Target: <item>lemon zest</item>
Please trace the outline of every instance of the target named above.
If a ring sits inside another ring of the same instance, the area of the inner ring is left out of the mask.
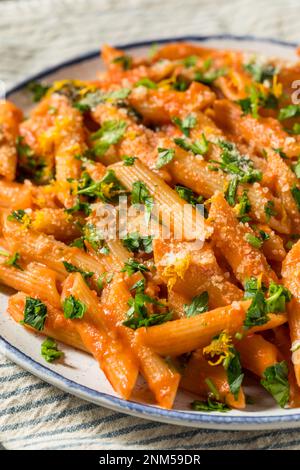
[[[228,333],[224,331],[218,337],[213,339],[210,344],[203,349],[203,355],[209,358],[208,363],[213,366],[219,365],[223,363],[225,359],[233,357],[234,355],[230,349],[233,347],[232,340]],[[214,361],[210,359],[216,358]]]

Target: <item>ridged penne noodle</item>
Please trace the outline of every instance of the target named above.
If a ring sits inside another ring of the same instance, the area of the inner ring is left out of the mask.
[[[218,399],[223,401],[230,406],[234,408],[241,409],[245,408],[245,396],[241,387],[237,401],[230,391],[225,369],[221,366],[214,367],[208,364],[207,360],[203,357],[203,353],[200,350],[193,353],[184,371],[180,385],[183,389],[199,395],[203,397],[207,396],[211,391],[206,381],[207,379],[211,380],[216,388],[219,395]]]
[[[44,208],[45,209],[37,210],[33,211],[31,215],[31,222],[30,226],[33,230],[44,233],[48,235],[53,235],[57,240],[66,241],[71,240],[75,238],[80,237],[81,233],[80,226],[80,218],[75,218],[71,215],[66,213],[64,209]]]
[[[237,220],[232,210],[221,193],[217,193],[212,199],[210,213],[210,217],[214,226],[213,240],[226,258],[238,280],[243,284],[248,278],[261,276],[267,283],[277,279],[276,275],[268,264],[262,252],[251,244],[248,237],[254,235],[251,229],[241,222]]]
[[[272,366],[278,362],[282,359],[281,355],[278,349],[270,342],[264,339],[262,335],[255,334],[253,335],[246,336],[239,341],[236,341],[235,346],[240,354],[241,360],[244,367],[260,377],[262,377],[267,367]]]
[[[137,362],[134,357],[129,348],[123,345],[121,341],[110,331],[107,328],[105,320],[105,314],[102,310],[102,307],[96,297],[95,292],[90,290],[79,273],[70,274],[64,284],[62,295],[62,301],[72,295],[86,306],[86,311],[83,320],[75,320],[75,327],[81,337],[83,342],[87,348],[95,357],[116,391],[126,398],[129,398],[137,380],[138,370]]]
[[[236,302],[228,306],[223,307],[189,318],[184,318],[160,325],[156,325],[146,329],[144,328],[139,329],[137,333],[137,340],[142,342],[150,347],[159,354],[165,355],[176,356],[203,347],[208,344],[213,337],[225,330],[230,334],[234,334],[242,330],[243,324],[246,314],[251,302],[246,301]],[[248,330],[248,333],[273,328],[286,322],[287,318],[285,314],[270,314],[268,322],[260,326],[256,326]]]
[[[0,255],[0,282],[16,290],[20,290],[30,296],[34,296],[34,295],[43,300],[48,301],[55,307],[60,308],[61,304],[57,285],[58,281],[56,272],[49,269],[44,266],[37,263],[31,263],[24,268],[20,269],[10,266],[5,265],[5,260],[6,258]]]
[[[84,345],[71,320],[65,318],[62,311],[54,307],[48,302],[44,302],[47,308],[47,315],[44,327],[40,334],[50,337],[67,344],[80,350],[87,351],[86,347]],[[26,294],[22,292],[18,292],[18,293],[10,297],[8,307],[8,312],[17,323],[20,323],[24,318],[24,311],[26,299]],[[27,324],[23,325],[31,331],[36,331]]]
[[[7,213],[3,218],[3,234],[5,239],[8,243],[12,251],[18,252],[23,256],[25,261],[29,262],[33,260],[44,264],[57,272],[64,278],[67,274],[63,261],[70,263],[82,270],[86,272],[91,272],[99,276],[106,270],[100,260],[94,258],[76,247],[72,247],[68,246],[63,243],[56,240],[52,237],[27,228],[16,222],[7,221]]]
[[[30,184],[21,184],[14,182],[9,182],[4,180],[0,180],[0,207],[7,209],[24,209],[32,207],[32,189]]]
[[[187,240],[204,240],[205,236],[205,228],[204,221],[200,214],[196,214],[196,212],[191,206],[189,213],[184,212],[186,205],[184,201],[162,180],[154,174],[140,162],[137,160],[133,166],[127,167],[120,163],[113,165],[110,167],[115,173],[117,177],[126,188],[131,189],[133,184],[139,181],[143,182],[159,208],[159,214],[163,224],[169,225],[173,233],[177,231]],[[198,225],[203,225],[197,231],[196,219],[199,221]],[[184,216],[184,225],[183,222],[183,214]],[[199,224],[202,220],[203,224]]]
[[[105,311],[106,317],[111,323],[112,327],[117,329],[120,335],[130,347],[139,362],[139,366],[143,375],[160,406],[167,408],[171,408],[175,399],[177,390],[179,384],[180,376],[177,372],[169,367],[166,361],[155,353],[148,347],[135,341],[135,335],[133,331],[122,324],[126,317],[126,312],[128,309],[128,301],[131,297],[127,288],[124,282],[121,278],[116,278],[107,286],[107,290],[104,294]]]

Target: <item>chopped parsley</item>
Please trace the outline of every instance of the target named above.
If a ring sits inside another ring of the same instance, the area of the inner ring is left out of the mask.
[[[241,196],[239,197],[238,201],[238,205],[236,206],[239,220],[243,223],[249,222],[251,219],[248,215],[251,210],[251,204],[249,199],[247,190],[244,190]]]
[[[239,180],[237,176],[234,176],[229,182],[226,189],[224,194],[225,198],[231,207],[235,206],[236,202],[236,197],[238,186]]]
[[[23,269],[18,263],[18,262],[20,259],[20,254],[17,252],[11,255],[8,255],[10,254],[5,252],[1,250],[0,251],[0,256],[5,256],[7,257],[7,261],[4,263],[8,266],[11,266],[22,271],[23,271]]]
[[[16,148],[19,159],[18,160],[17,177],[18,181],[24,181],[27,177],[37,183],[39,183],[44,175],[44,171],[46,166],[44,159],[36,155],[29,145],[24,142],[24,138],[22,136],[18,136],[16,140]]]
[[[240,360],[240,356],[237,350],[233,346],[230,349],[232,356],[224,360],[223,364],[227,372],[227,378],[231,393],[233,394],[237,401],[240,389],[244,376],[242,369]]]
[[[64,354],[63,352],[58,350],[58,349],[56,341],[51,338],[46,338],[41,345],[41,354],[44,359],[48,362],[52,362],[57,359],[60,359]]]
[[[176,185],[174,189],[181,198],[189,203],[195,207],[197,204],[201,204],[203,201],[203,197],[201,196],[196,195],[191,189],[184,186]]]
[[[139,181],[137,181],[132,184],[131,200],[132,204],[144,204],[145,206],[145,210],[147,218],[147,220],[149,220],[154,204],[154,199],[149,192],[146,186],[143,182]]]
[[[135,162],[135,161],[137,158],[133,156],[124,155],[123,157],[122,155],[122,159],[124,162],[124,166],[133,166]]]
[[[160,169],[161,168],[166,165],[172,161],[175,155],[175,150],[173,149],[162,148],[158,148],[158,158],[156,164],[156,168]]]
[[[291,118],[300,116],[300,105],[296,105],[292,104],[280,109],[278,117],[279,120],[283,120]]]
[[[197,120],[196,116],[193,114],[189,114],[183,119],[178,118],[180,117],[174,117],[172,118],[172,122],[177,125],[182,132],[188,138],[190,134],[190,130],[196,126]]]
[[[16,209],[18,210],[14,210],[7,216],[7,220],[12,221],[16,221],[26,226],[28,226],[30,223],[30,216],[27,214],[25,210],[21,209]]]
[[[115,172],[112,170],[108,170],[108,171],[101,181],[96,182],[92,181],[92,183],[88,186],[78,190],[76,194],[83,195],[93,198],[98,198],[105,202],[116,202],[119,196],[128,193],[115,175]]]
[[[292,166],[292,168],[298,179],[299,177],[300,179],[300,157],[298,157],[298,160],[296,164]]]
[[[226,68],[222,67],[221,68],[214,70],[198,70],[195,72],[194,79],[195,81],[200,82],[204,84],[209,85],[213,84],[214,81],[220,77],[225,75],[227,72]]]
[[[224,403],[218,401],[208,397],[207,401],[204,401],[196,400],[192,402],[192,408],[194,411],[215,412],[226,412],[230,410],[230,408]]]
[[[262,386],[271,394],[280,407],[284,408],[287,404],[289,400],[290,394],[290,390],[288,378],[288,367],[286,361],[282,361],[266,368],[263,375],[263,379],[261,381]]]
[[[127,127],[127,122],[120,120],[108,120],[104,121],[100,129],[92,134],[91,138],[94,143],[93,149],[95,153],[98,157],[102,156],[106,153],[110,146],[116,144],[120,141],[124,134]]]
[[[209,296],[207,291],[203,292],[197,296],[193,297],[192,301],[190,305],[184,305],[184,309],[185,313],[188,318],[208,311],[208,306]]]
[[[246,317],[244,321],[244,327],[249,328],[256,326],[262,325],[268,322],[269,318],[267,314],[266,307],[265,297],[263,291],[258,288],[255,293],[253,293],[251,305],[249,307],[246,313]]]
[[[300,212],[300,189],[295,185],[291,188],[291,192],[294,199],[296,203],[298,209]]]
[[[70,319],[81,319],[86,311],[87,309],[86,305],[81,301],[77,299],[72,295],[69,295],[71,296],[65,298],[63,302],[63,309],[65,318]]]
[[[150,271],[148,267],[143,264],[138,262],[132,258],[130,259],[124,263],[124,266],[121,272],[124,272],[130,276],[136,272],[141,272],[141,273]]]
[[[271,217],[276,216],[277,214],[276,209],[275,211],[275,206],[274,201],[269,201],[265,204],[264,209],[264,210],[266,217],[266,221],[269,222]]]
[[[26,297],[24,312],[24,320],[20,323],[28,325],[35,329],[39,331],[43,330],[47,315],[47,308],[45,304],[41,300],[34,298],[30,297]]]
[[[254,81],[259,82],[257,83],[262,83],[266,80],[272,80],[275,75],[276,75],[277,71],[276,67],[274,65],[270,64],[262,64],[255,62],[250,62],[244,66],[244,69],[253,77]]]
[[[177,75],[175,80],[172,84],[173,89],[182,92],[186,91],[188,88],[190,83],[184,77],[180,75]]]
[[[241,154],[238,150],[235,144],[222,140],[217,143],[221,150],[220,161],[214,161],[214,163],[220,167],[223,172],[234,175],[238,176],[240,181],[244,183],[251,183],[262,180],[262,173],[258,170],[253,167],[253,162],[246,156]]]
[[[147,88],[150,89],[157,89],[157,87],[158,87],[156,83],[150,79],[146,77],[138,80],[134,85],[136,87],[142,86]]]
[[[65,209],[65,211],[67,214],[71,214],[79,212],[83,212],[87,216],[91,214],[92,211],[89,203],[81,201],[78,198],[75,203],[72,207]]]
[[[202,135],[201,140],[199,139],[195,140],[197,141],[192,142],[184,138],[174,138],[174,142],[180,147],[185,150],[189,152],[190,151],[191,152],[195,155],[205,155],[208,151],[209,147],[209,143],[206,138],[204,134],[202,132]]]
[[[136,294],[140,293],[144,293],[145,287],[145,279],[143,278],[136,282],[130,289],[130,291],[135,291]]]
[[[75,107],[84,113],[93,109],[98,105],[105,102],[121,102],[128,97],[131,91],[129,88],[119,88],[121,89],[111,91],[104,93],[100,90],[89,92],[77,101],[74,104],[74,108]]]
[[[128,55],[122,55],[115,58],[114,58],[112,62],[116,64],[120,64],[125,71],[131,69],[132,65],[132,57]]]
[[[128,304],[130,307],[127,313],[127,319],[123,323],[123,325],[135,330],[141,327],[155,325],[163,323],[172,319],[172,312],[162,313],[157,313],[149,314],[146,304],[151,304],[155,306],[161,307],[165,307],[164,304],[149,296],[143,293],[136,293],[134,298],[129,299]]]
[[[252,302],[247,311],[244,326],[247,328],[267,323],[269,319],[268,313],[281,313],[286,311],[286,303],[290,301],[292,297],[292,295],[288,289],[282,285],[271,282],[268,289],[254,277],[252,277],[245,282],[245,299],[251,298]]]
[[[286,303],[292,299],[292,295],[290,291],[286,287],[281,284],[277,284],[272,281],[269,286],[268,293],[268,297],[266,300],[266,306],[267,312],[272,313],[282,313],[286,311]]]
[[[240,106],[242,110],[244,115],[247,114],[251,114],[253,118],[258,118],[259,114],[258,112],[260,107],[271,109],[276,109],[278,106],[278,100],[274,94],[270,92],[266,93],[262,92],[261,89],[254,85],[251,85],[249,89],[249,97],[238,100],[237,102]]]
[[[197,64],[198,58],[197,56],[193,55],[192,55],[183,59],[183,64],[185,68],[189,68],[193,67]]]
[[[43,84],[35,81],[31,81],[27,86],[28,91],[31,91],[33,100],[35,103],[40,101],[46,94],[49,89],[50,89],[50,85]]]
[[[148,253],[146,254],[152,253],[153,249],[152,244],[152,239],[153,237],[151,235],[147,236],[142,236],[137,232],[131,232],[133,233],[128,233],[122,240],[123,244],[129,251],[134,252],[143,252]]]
[[[251,233],[247,233],[244,238],[250,245],[257,249],[259,249],[261,248],[263,244],[263,240]]]
[[[70,263],[66,261],[63,261],[63,264],[68,273],[76,272],[80,273],[85,280],[90,277],[93,276],[94,273],[92,272],[86,272],[77,267]]]

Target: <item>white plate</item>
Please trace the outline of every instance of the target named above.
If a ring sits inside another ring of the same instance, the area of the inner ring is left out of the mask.
[[[188,393],[179,391],[173,410],[165,410],[158,407],[135,401],[128,401],[121,399],[117,396],[94,360],[88,355],[64,345],[59,346],[66,353],[63,363],[47,364],[40,355],[40,346],[42,338],[25,330],[22,326],[15,323],[6,313],[6,308],[9,291],[2,289],[0,293],[0,305],[1,309],[0,322],[0,347],[7,357],[35,375],[65,391],[84,399],[108,408],[141,417],[163,422],[203,428],[226,429],[268,429],[294,427],[300,425],[300,409],[283,410],[275,405],[273,399],[258,386],[250,383],[246,387],[246,392],[253,397],[256,405],[247,406],[247,411],[232,410],[226,413],[201,413],[191,411],[190,404],[194,397]],[[48,70],[23,82],[9,92],[9,98],[26,111],[32,105],[27,93],[24,88],[31,79],[41,79],[50,83],[54,80],[69,78],[80,79],[94,79],[97,71],[102,68],[98,50]],[[258,52],[267,56],[275,56],[295,60],[295,45],[273,40],[260,40],[249,37],[212,36],[204,37],[178,38],[215,47],[241,49],[249,51]],[[135,55],[144,55],[151,43],[167,42],[155,40],[144,43],[132,44],[123,46]]]

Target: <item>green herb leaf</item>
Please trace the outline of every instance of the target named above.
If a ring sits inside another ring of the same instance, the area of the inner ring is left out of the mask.
[[[122,66],[123,70],[127,70],[131,69],[132,65],[132,57],[128,55],[122,55],[113,59],[113,63],[119,64]]]
[[[280,407],[284,408],[287,404],[289,400],[290,392],[288,377],[288,367],[286,361],[281,362],[267,368],[266,369],[263,375],[263,379],[261,381],[262,386],[271,394]]]
[[[136,87],[142,86],[147,88],[150,89],[157,89],[158,87],[156,83],[150,79],[146,77],[138,80],[134,85]]]
[[[182,199],[183,199],[195,207],[198,203],[199,204],[203,203],[203,197],[201,196],[196,195],[191,189],[184,186],[176,185],[174,189]]]
[[[77,200],[73,206],[67,209],[65,209],[65,211],[67,214],[71,214],[79,212],[83,212],[87,216],[91,214],[91,208],[89,203],[80,201],[78,198]]]
[[[248,191],[244,190],[241,197],[237,200],[239,201],[237,207],[239,220],[244,223],[248,222],[252,219],[247,215],[251,210],[251,205],[250,201],[248,197]]]
[[[225,192],[224,194],[225,198],[231,207],[235,206],[236,202],[236,196],[239,180],[237,176],[234,176],[229,182]]]
[[[283,120],[288,119],[294,117],[300,116],[300,105],[294,105],[292,104],[280,109],[278,117],[279,120]]]
[[[35,102],[39,102],[45,95],[50,88],[50,85],[46,85],[35,81],[32,81],[27,85],[27,89],[32,93],[34,103]]]
[[[185,68],[190,68],[196,65],[198,60],[198,57],[194,55],[192,55],[183,59],[183,61],[182,61]]]
[[[154,204],[154,199],[150,194],[146,186],[143,182],[139,181],[137,181],[132,184],[132,188],[131,199],[132,204],[145,204],[146,220],[149,220]]]
[[[192,402],[192,408],[194,411],[215,412],[225,412],[230,411],[230,408],[224,403],[209,398],[205,401],[196,400]]]
[[[121,272],[125,272],[130,276],[136,272],[141,272],[141,273],[150,271],[149,270],[149,268],[148,268],[143,264],[138,262],[132,258],[130,259],[124,263],[124,267],[121,271]]]
[[[121,157],[124,162],[124,166],[133,166],[135,162],[135,160],[138,158],[131,156],[125,155]]]
[[[72,295],[69,295],[71,296],[65,298],[63,302],[63,309],[65,318],[70,319],[81,319],[86,311],[87,309],[86,305],[81,301],[77,299]]]
[[[34,298],[30,297],[26,297],[24,312],[24,320],[20,323],[26,324],[39,331],[43,330],[47,314],[47,308],[45,304],[41,300]]]
[[[204,134],[202,134],[201,140],[197,140],[193,142],[191,142],[184,138],[174,138],[174,142],[180,147],[187,151],[189,151],[196,155],[205,155],[208,151],[209,147],[209,143],[206,138]]]
[[[292,195],[296,203],[298,209],[300,212],[300,189],[295,185],[294,185],[291,190]]]
[[[245,236],[245,240],[252,246],[257,249],[259,249],[262,247],[263,243],[263,241],[259,238],[253,234],[251,233],[247,233]]]
[[[218,144],[222,151],[220,157],[221,161],[214,161],[225,173],[237,175],[242,183],[251,183],[262,180],[262,173],[258,170],[254,169],[253,162],[246,156],[241,154],[238,150],[235,144],[226,141],[220,140]]]
[[[136,329],[145,326],[145,327],[160,324],[165,322],[171,320],[172,316],[172,312],[162,313],[156,313],[149,315],[146,304],[150,304],[161,307],[165,307],[165,305],[153,298],[143,293],[136,293],[134,299],[130,299],[128,303],[130,307],[127,313],[127,318],[122,324],[134,330]]]
[[[91,185],[79,190],[78,190],[77,194],[82,195],[93,198],[98,198],[105,202],[116,202],[120,195],[128,194],[126,190],[117,178],[113,170],[109,170],[100,182],[92,182]]]
[[[61,358],[64,354],[63,352],[58,350],[58,349],[56,341],[51,338],[46,338],[41,345],[41,354],[44,359],[48,362],[50,363],[57,359]]]
[[[66,261],[63,261],[63,264],[68,273],[75,272],[76,272],[80,273],[85,280],[90,277],[93,276],[94,273],[92,272],[86,272],[77,267],[70,263]]]
[[[228,363],[226,367],[227,373],[227,378],[231,393],[232,393],[237,401],[240,389],[244,376],[241,365],[239,352],[237,352],[235,348],[230,348],[230,352],[234,354],[231,356]]]
[[[226,75],[227,71],[227,69],[223,67],[215,70],[206,70],[208,71],[203,70],[199,70],[195,72],[194,79],[195,81],[200,82],[204,84],[209,85],[213,84],[214,81],[220,77]]]
[[[252,297],[252,302],[248,309],[246,313],[246,317],[243,325],[247,328],[252,328],[250,327],[262,325],[268,322],[269,318],[267,314],[266,307],[266,303],[263,291],[261,290],[257,290]]]
[[[193,114],[189,114],[183,119],[178,118],[180,117],[174,117],[172,118],[172,122],[177,125],[182,132],[186,137],[189,137],[190,133],[190,129],[194,128],[197,122],[197,117]]]
[[[14,255],[9,256],[5,264],[8,266],[11,266],[16,268],[22,271],[23,271],[23,269],[18,263],[18,262],[20,259],[20,254],[16,252],[16,253],[12,254]]]
[[[143,252],[148,253],[146,254],[152,253],[153,249],[152,244],[152,239],[153,237],[151,235],[147,236],[142,236],[137,232],[133,232],[128,234],[122,240],[124,245],[129,251],[134,252]]]
[[[175,155],[175,150],[173,149],[162,148],[158,148],[158,158],[156,164],[156,168],[160,169],[161,168],[167,164],[172,161]]]
[[[277,214],[276,209],[275,211],[275,206],[274,201],[269,201],[265,204],[264,209],[264,210],[266,217],[266,221],[269,222],[271,217],[276,216]]]
[[[300,157],[298,157],[298,159],[297,163],[293,166],[292,167],[293,170],[297,177],[298,178],[300,178]]]
[[[108,120],[109,121],[104,121],[100,129],[96,132],[92,134],[91,138],[94,142],[94,146],[93,149],[95,153],[98,157],[102,156],[106,153],[110,146],[116,144],[120,141],[124,134],[127,127],[126,121]]]
[[[205,312],[208,311],[208,306],[209,296],[207,291],[203,292],[197,296],[193,297],[192,301],[190,305],[185,305],[184,308],[185,313],[188,318]]]
[[[128,97],[131,91],[129,88],[119,88],[121,89],[111,91],[105,93],[100,90],[93,91],[86,94],[84,96],[74,103],[74,106],[82,112],[86,112],[96,108],[99,104],[107,102],[118,102],[122,101]]]
[[[292,294],[287,288],[280,284],[276,284],[276,283],[272,281],[269,286],[268,293],[268,297],[266,300],[266,308],[267,312],[272,313],[282,313],[286,311],[286,303],[292,299]]]
[[[277,70],[275,66],[271,64],[261,64],[253,62],[250,62],[244,66],[245,70],[250,74],[251,74],[254,80],[259,83],[263,83],[266,80],[272,80],[274,76],[277,72]]]

